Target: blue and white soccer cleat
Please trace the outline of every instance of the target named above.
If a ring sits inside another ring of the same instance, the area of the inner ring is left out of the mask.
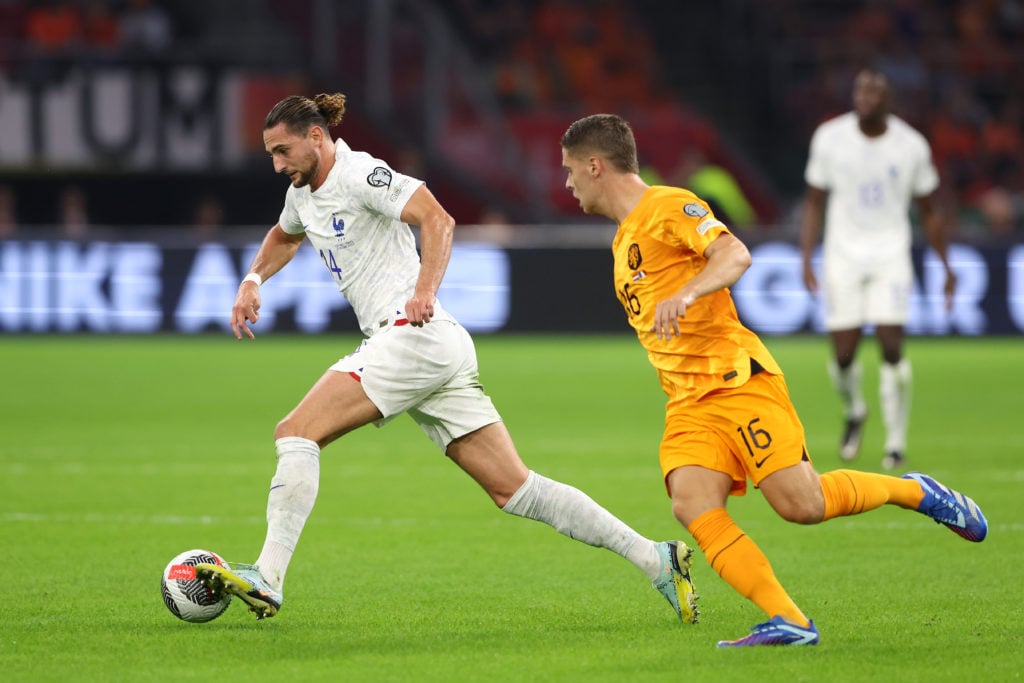
[[[699,597],[696,592],[690,574],[692,549],[681,541],[669,541],[655,544],[661,561],[661,571],[652,584],[669,602],[683,622],[692,624],[697,622],[699,613],[696,604]]]
[[[985,539],[988,529],[987,521],[981,510],[972,499],[939,483],[931,477],[918,472],[905,473],[902,478],[915,480],[922,488],[925,495],[917,509],[921,513],[946,526],[964,539],[974,542],[980,542]]]
[[[718,647],[776,646],[817,645],[821,638],[812,620],[807,628],[788,622],[779,615],[769,621],[753,626],[749,635],[737,640],[717,642]]]
[[[248,604],[250,611],[255,613],[257,620],[275,616],[280,609],[283,602],[283,594],[270,588],[255,565],[235,563],[228,563],[227,567],[211,564],[198,564],[195,568],[196,577],[206,585],[213,593],[217,594],[225,592],[236,596]]]

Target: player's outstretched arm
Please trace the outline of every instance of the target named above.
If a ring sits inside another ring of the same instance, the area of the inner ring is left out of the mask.
[[[952,308],[956,285],[956,278],[948,259],[946,226],[942,211],[937,206],[934,193],[916,198],[919,215],[925,237],[942,262],[946,275],[944,286],[945,305],[947,310]]]
[[[808,185],[801,218],[800,235],[800,241],[803,269],[803,277],[805,285],[809,292],[815,293],[819,287],[812,266],[812,256],[815,248],[820,240],[822,229],[823,214],[827,196],[827,191]]]
[[[258,321],[261,302],[259,286],[286,265],[294,256],[301,242],[304,238],[304,234],[293,235],[285,232],[279,225],[275,225],[267,234],[249,269],[249,273],[240,285],[232,308],[231,327],[237,339],[242,339],[243,333],[251,339],[256,338],[248,325]]]

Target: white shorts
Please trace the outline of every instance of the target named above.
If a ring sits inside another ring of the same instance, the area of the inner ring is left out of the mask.
[[[331,366],[330,370],[348,373],[360,381],[367,396],[384,417],[374,425],[380,427],[401,413],[407,412],[443,451],[455,439],[502,419],[478,380],[478,367],[474,344],[468,332],[456,321],[436,319],[420,327],[395,324],[363,341],[357,350]]]
[[[834,255],[826,255],[823,264],[823,272],[825,299],[825,328],[830,331],[859,328],[868,325],[905,325],[909,315],[909,302],[913,284],[913,267],[909,251],[901,251],[897,253],[879,256],[871,262],[857,261]]]

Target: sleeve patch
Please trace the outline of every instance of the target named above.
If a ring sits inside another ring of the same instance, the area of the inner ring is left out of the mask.
[[[410,179],[406,177],[401,179],[392,190],[387,198],[389,202],[396,203],[401,196],[408,185],[409,185]]]
[[[683,212],[687,215],[694,218],[702,218],[708,214],[708,210],[699,204],[691,202],[683,206]]]
[[[390,170],[384,167],[376,167],[367,177],[368,184],[373,187],[390,187],[392,176]]]
[[[701,222],[697,227],[698,234],[702,236],[709,230],[714,227],[720,227],[725,228],[725,225],[720,221],[716,219],[712,219]]]

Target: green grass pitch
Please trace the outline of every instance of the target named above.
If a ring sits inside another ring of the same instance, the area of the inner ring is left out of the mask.
[[[0,527],[5,555],[0,574],[0,678],[6,681],[839,681],[1006,681],[1024,677],[1024,421],[1021,417],[1024,349],[1021,339],[909,339],[915,384],[909,463],[974,496],[992,523],[988,540],[972,545],[915,513],[891,508],[802,528],[777,519],[757,492],[729,504],[734,517],[768,554],[779,577],[822,632],[818,648],[718,650],[715,641],[744,635],[763,615],[716,576],[698,552],[694,568],[703,610],[700,624],[684,627],[636,568],[611,553],[576,544],[540,524],[504,515],[403,416],[381,430],[367,426],[324,450],[319,499],[288,574],[285,608],[277,618],[256,623],[238,601],[218,620],[197,626],[176,620],[161,603],[157,581],[166,562],[179,551],[202,546],[237,561],[253,561],[263,540],[265,493],[274,468],[272,428],[331,362],[355,348],[356,337],[265,335],[250,343],[223,337],[0,337]],[[599,337],[478,336],[483,382],[502,412],[525,462],[541,473],[578,486],[648,537],[691,540],[672,518],[656,464],[664,398],[636,340],[625,334]],[[765,338],[784,368],[818,470],[835,469],[840,415],[824,369],[829,347],[821,337]],[[861,353],[872,414],[858,468],[878,470],[883,439],[877,404],[877,346],[868,338]]]

